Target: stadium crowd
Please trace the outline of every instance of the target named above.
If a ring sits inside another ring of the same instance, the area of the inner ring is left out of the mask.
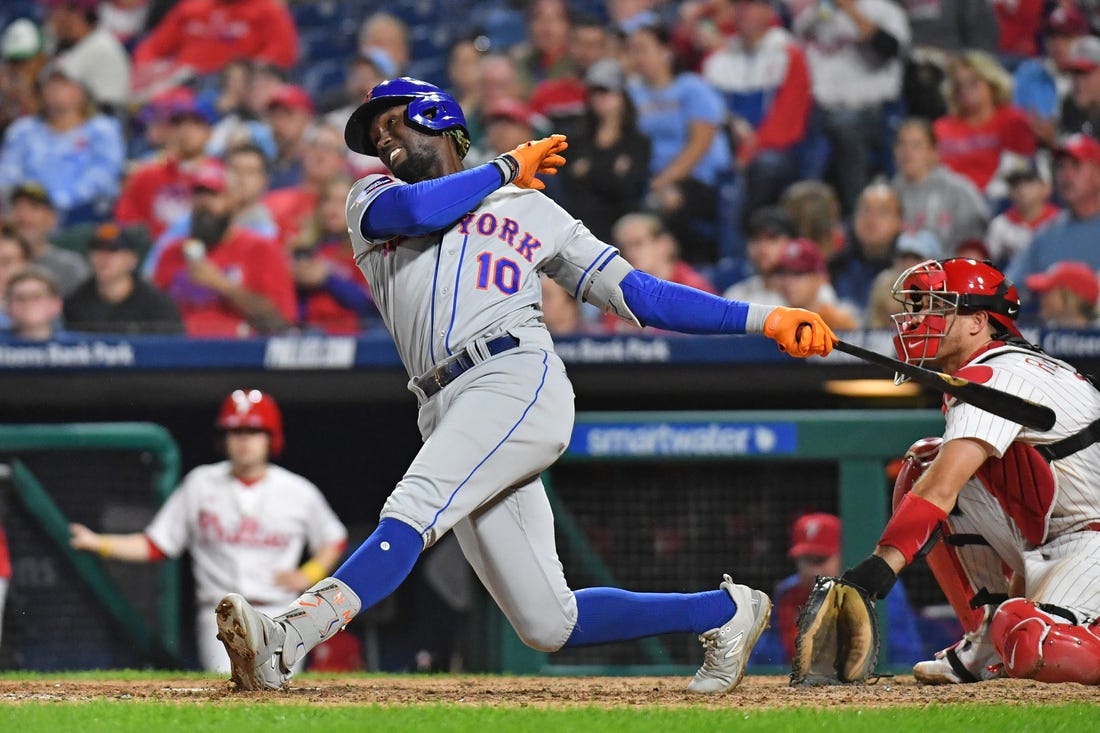
[[[79,339],[79,333],[182,333],[197,337],[232,338],[287,332],[356,335],[381,328],[367,287],[353,262],[342,210],[353,180],[382,168],[379,161],[347,151],[342,126],[367,91],[384,79],[407,74],[447,87],[465,110],[474,147],[466,161],[472,166],[550,131],[570,135],[569,163],[546,192],[642,270],[726,296],[817,309],[838,329],[890,327],[890,287],[896,274],[915,261],[966,254],[1004,266],[1025,297],[1024,322],[1064,328],[1096,327],[1100,224],[1100,7],[1067,0],[618,0],[447,2],[340,0],[9,0],[0,12],[0,327],[8,340]],[[606,333],[622,327],[551,291],[545,301],[547,322],[555,333]]]

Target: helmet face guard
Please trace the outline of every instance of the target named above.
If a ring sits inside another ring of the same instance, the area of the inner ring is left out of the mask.
[[[464,157],[469,148],[469,135],[465,117],[457,101],[437,86],[408,77],[386,80],[374,87],[367,96],[366,100],[354,111],[345,128],[345,142],[352,151],[377,157],[377,150],[370,137],[370,126],[376,116],[384,110],[394,106],[407,105],[404,117],[408,126],[422,133],[436,135],[457,131],[454,136],[460,157]]]
[[[1014,322],[1018,316],[1020,304],[1015,286],[989,263],[963,258],[953,258],[944,261],[929,260],[911,267],[900,274],[893,287],[893,298],[902,304],[904,310],[891,316],[896,332],[893,340],[898,359],[921,367],[937,358],[941,343],[955,323],[955,315],[987,311],[996,328],[1009,336],[1021,336]],[[895,383],[903,383],[908,378],[895,374]]]

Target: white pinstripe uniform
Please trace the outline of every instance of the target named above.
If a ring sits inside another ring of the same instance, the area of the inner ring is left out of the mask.
[[[577,617],[576,602],[557,556],[552,513],[539,476],[568,446],[574,418],[573,390],[542,319],[540,272],[545,272],[576,297],[608,310],[620,295],[617,285],[633,268],[558,205],[539,192],[508,185],[491,193],[471,212],[443,232],[421,237],[368,241],[362,235],[363,214],[382,191],[404,184],[386,175],[369,175],[356,183],[349,194],[347,217],[356,259],[410,377],[428,373],[437,363],[466,349],[475,365],[429,399],[410,382],[421,403],[418,424],[425,443],[380,513],[418,529],[427,547],[452,528],[472,568],[524,641],[535,649],[556,650],[569,638]],[[491,357],[484,344],[505,333],[515,337],[520,345]]]
[[[208,670],[229,671],[229,659],[217,636],[215,615],[209,611],[228,591],[236,589],[262,611],[273,614],[280,612],[299,595],[281,586],[275,580],[276,571],[297,569],[307,545],[313,553],[323,546],[346,540],[346,529],[329,506],[320,490],[311,481],[271,463],[262,479],[247,487],[232,475],[229,460],[197,467],[188,473],[143,532],[160,551],[171,558],[189,551],[195,583],[196,611],[196,636],[200,663]]]
[[[1014,518],[978,477],[972,478],[961,491],[957,505],[962,517],[953,514],[947,519],[953,533],[978,533],[988,541],[991,547],[961,546],[957,551],[977,587],[985,587],[993,593],[1008,591],[1001,561],[1025,578],[1027,598],[1073,611],[1079,621],[1100,617],[1100,512],[1100,444],[1095,444],[1052,463],[1055,489],[1041,516],[1037,510],[1023,520],[1031,529],[1022,527],[1018,512]],[[949,399],[943,439],[976,438],[991,445],[1000,458],[1015,440],[1032,445],[1049,444],[1075,434],[1100,417],[1100,393],[1068,364],[1047,355],[1012,346],[1003,346],[983,353],[956,374],[1053,408],[1058,416],[1055,426],[1048,432],[1035,431],[962,402]],[[1025,477],[1007,492],[1031,490]]]

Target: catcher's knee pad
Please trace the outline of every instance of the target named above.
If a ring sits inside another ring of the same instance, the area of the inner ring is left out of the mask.
[[[1002,604],[993,616],[990,626],[990,637],[1005,665],[1006,674],[1011,677],[1032,679],[1044,682],[1075,682],[1092,685],[1100,684],[1100,637],[1096,624],[1081,626],[1061,622],[1028,599],[1014,598]]]

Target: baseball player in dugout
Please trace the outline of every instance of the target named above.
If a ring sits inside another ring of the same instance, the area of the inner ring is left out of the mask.
[[[1055,409],[1058,418],[1052,429],[1041,433],[948,397],[944,404],[946,424],[942,438],[924,438],[910,447],[895,484],[893,514],[873,554],[843,574],[841,579],[878,598],[886,597],[901,569],[923,554],[966,632],[961,642],[914,666],[914,677],[926,684],[970,683],[1005,676],[1049,682],[1100,683],[1100,444],[1100,393],[1089,379],[1022,338],[1015,322],[1020,306],[1016,287],[987,262],[956,258],[919,263],[902,273],[894,287],[894,297],[905,304],[905,312],[894,315],[898,357],[1010,393]]]
[[[216,608],[217,626],[233,663],[232,678],[239,689],[279,689],[289,681],[300,656],[347,624],[355,615],[390,595],[409,574],[421,552],[452,530],[477,576],[527,645],[547,652],[676,632],[699,633],[706,659],[687,688],[698,693],[719,693],[740,683],[749,652],[768,622],[771,603],[766,593],[735,583],[727,574],[717,590],[695,593],[636,593],[614,588],[570,589],[556,551],[553,516],[539,475],[567,448],[574,420],[573,390],[542,319],[540,272],[554,279],[572,295],[635,324],[695,334],[765,334],[792,356],[827,355],[837,338],[817,315],[808,311],[731,301],[635,271],[618,253],[539,191],[545,186],[536,175],[555,173],[565,162],[566,138],[560,134],[529,142],[482,165],[464,170],[469,141],[465,117],[457,102],[434,85],[400,77],[377,85],[348,121],[344,137],[351,151],[378,156],[393,175],[374,174],[357,181],[349,193],[347,215],[355,256],[410,377],[409,388],[418,398],[423,446],[383,507],[378,528],[332,576],[319,582],[274,618],[253,608],[242,594],[228,594]]]
[[[211,608],[231,589],[239,590],[258,608],[274,614],[331,571],[346,547],[347,532],[317,487],[308,480],[269,461],[284,449],[282,415],[273,397],[260,391],[237,389],[222,402],[215,426],[223,436],[227,460],[198,467],[189,472],[143,532],[128,534],[99,534],[80,524],[70,524],[71,546],[111,559],[138,562],[152,562],[190,552],[196,597],[196,638],[199,661],[205,670],[227,672],[231,663],[218,639]],[[305,563],[300,562],[307,547],[312,554]]]

